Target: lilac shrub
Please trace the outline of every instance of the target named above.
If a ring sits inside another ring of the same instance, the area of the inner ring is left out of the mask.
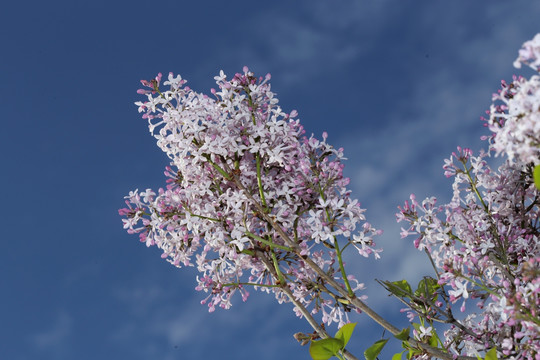
[[[432,325],[437,321],[451,324],[444,334],[442,346],[453,354],[478,355],[488,349],[496,348],[499,358],[540,360],[540,192],[534,185],[533,170],[540,162],[540,77],[535,75],[528,79],[516,76],[511,83],[502,82],[502,89],[494,96],[488,119],[484,119],[492,134],[483,138],[489,141],[488,151],[474,155],[470,149],[460,148],[444,164],[445,176],[453,178],[453,196],[450,203],[438,206],[433,196],[419,203],[413,194],[397,215],[398,221],[408,222],[409,226],[402,230],[402,237],[415,235],[414,247],[426,252],[434,266],[437,278],[430,297],[417,296],[408,306],[410,319],[418,317],[419,323]],[[540,34],[524,44],[515,65],[526,64],[540,72]],[[488,164],[492,154],[506,158],[503,164],[495,170]],[[457,320],[452,312],[454,304],[458,305],[465,318]]]
[[[322,133],[322,139],[306,135],[295,111],[283,112],[269,84],[270,75],[258,78],[245,67],[229,80],[222,71],[215,79],[218,86],[207,95],[193,91],[180,76],[169,75],[161,90],[161,74],[151,81],[141,81],[145,88],[137,91],[147,99],[136,103],[157,143],[171,161],[165,172],[166,186],[157,190],[133,191],[126,197],[126,207],[119,210],[128,233],[138,234],[141,242],[162,249],[162,257],[177,267],[197,266],[196,289],[206,294],[202,301],[210,310],[231,308],[234,293],[246,301],[251,288],[273,294],[279,303],[290,302],[297,316],[305,318],[316,332],[309,334],[298,333],[294,336],[302,343],[311,343],[310,352],[317,359],[340,358],[357,359],[345,349],[354,328],[348,316],[352,312],[363,312],[402,342],[408,359],[475,359],[485,355],[485,359],[540,359],[539,312],[540,266],[540,194],[533,181],[540,164],[540,79],[537,74],[529,79],[516,78],[496,94],[486,123],[491,132],[488,151],[474,155],[470,149],[460,148],[444,164],[445,175],[454,179],[452,200],[447,204],[437,206],[434,196],[418,203],[413,195],[399,211],[397,220],[409,222],[401,237],[416,235],[415,247],[426,252],[437,277],[424,277],[415,291],[405,280],[380,282],[386,289],[406,303],[413,330],[396,328],[363,303],[362,284],[344,269],[343,250],[354,249],[363,257],[380,257],[373,238],[382,233],[366,222],[363,210],[347,188],[350,179],[343,177],[343,149],[336,149],[327,143],[327,133]],[[540,72],[540,34],[525,44],[517,61]],[[365,352],[368,359],[375,359],[387,340],[378,342]],[[505,156],[506,160],[497,170],[488,164],[492,155]],[[334,337],[329,336],[324,327],[334,324],[340,328]],[[448,324],[443,336],[438,336],[436,322]],[[456,306],[465,314],[459,319],[454,316]]]

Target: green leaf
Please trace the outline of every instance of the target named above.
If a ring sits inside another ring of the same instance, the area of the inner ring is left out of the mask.
[[[401,360],[402,358],[402,356],[403,352],[399,353],[394,354],[391,360]]]
[[[494,347],[487,352],[485,357],[484,360],[498,360],[497,355],[496,348]]]
[[[309,350],[311,357],[315,360],[326,360],[337,354],[340,350],[344,348],[344,342],[340,339],[332,338],[328,338],[311,342]]]
[[[408,355],[408,359],[412,359],[415,355],[419,355],[423,352],[422,351],[415,349],[411,349],[410,351],[409,349]]]
[[[409,328],[404,328],[401,332],[393,336],[400,340],[405,341],[409,338],[410,328],[408,327]]]
[[[402,348],[406,349],[403,351],[408,350],[412,349],[411,345],[406,341],[403,341],[402,344]]]
[[[366,360],[375,360],[384,347],[388,341],[388,339],[382,339],[376,342],[365,351],[364,354]]]
[[[432,332],[432,338],[436,340],[435,343],[434,347],[437,347],[439,343],[442,347],[443,346],[443,342],[440,339],[435,329],[433,327]]]
[[[411,288],[409,284],[406,280],[401,280],[392,282],[386,281],[382,282],[391,293],[399,297],[403,297],[410,296],[411,294]]]
[[[349,341],[352,334],[357,323],[349,323],[344,325],[339,329],[335,335],[335,338],[340,339],[343,341],[343,347],[345,347]]]
[[[436,292],[440,287],[436,279],[432,278],[433,277],[426,276],[419,282],[416,292],[415,290],[415,295],[418,296],[422,296],[422,295],[426,298],[431,298]]]
[[[437,336],[433,336],[433,335],[429,337],[429,345],[433,347],[437,347],[438,343],[438,341]]]
[[[417,349],[412,346],[407,341],[403,341],[402,343],[402,347],[405,349],[404,352],[407,351],[407,352],[406,356],[408,360],[410,360],[413,356],[418,355],[422,353],[423,352]],[[417,324],[413,323],[413,326],[420,326]]]
[[[536,188],[540,190],[540,165],[538,165],[534,168],[533,173],[534,182],[536,187]]]

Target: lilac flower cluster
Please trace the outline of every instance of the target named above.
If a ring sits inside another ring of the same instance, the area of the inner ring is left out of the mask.
[[[506,154],[511,161],[519,161],[526,163],[540,164],[540,76],[536,75],[527,80],[522,77],[516,77],[512,83],[502,82],[502,89],[493,98],[499,102],[492,105],[488,125],[493,134],[491,137],[492,141],[492,149],[498,154]]]
[[[502,80],[502,88],[498,93],[493,95],[494,102],[489,112],[490,117],[486,121],[492,133],[491,139],[492,143],[491,147],[497,155],[502,153],[508,156],[510,161],[519,161],[526,163],[540,164],[540,76],[535,75],[528,79],[517,77],[509,84]],[[514,64],[518,68],[525,64],[540,73],[540,34],[537,34],[534,39],[524,43]]]
[[[127,207],[119,210],[128,233],[138,233],[141,241],[162,249],[164,258],[176,266],[196,266],[199,272],[196,289],[209,294],[204,301],[212,312],[216,307],[230,308],[233,293],[240,292],[244,301],[249,297],[248,286],[274,293],[279,302],[293,301],[298,316],[306,316],[298,307],[311,307],[311,314],[321,312],[325,324],[348,322],[347,313],[350,309],[321,278],[321,270],[355,292],[363,287],[350,275],[346,275],[342,268],[339,241],[356,248],[362,256],[377,255],[380,250],[374,248],[373,236],[381,233],[365,222],[364,211],[358,202],[350,198],[349,179],[343,176],[343,150],[334,148],[326,142],[327,134],[323,133],[322,140],[306,136],[295,111],[284,113],[269,85],[270,76],[257,78],[246,67],[229,81],[223,72],[215,78],[218,88],[207,95],[193,91],[180,76],[170,74],[164,84],[170,89],[160,91],[161,74],[151,81],[141,81],[147,88],[137,91],[147,97],[146,101],[136,103],[158,144],[171,160],[171,166],[166,169],[167,187],[156,191],[132,191],[126,198]]]
[[[439,321],[452,324],[445,334],[444,347],[455,354],[478,355],[487,349],[496,348],[501,359],[540,359],[540,193],[533,183],[533,167],[540,163],[540,77],[536,75],[529,79],[517,78],[510,84],[503,82],[501,91],[493,96],[494,101],[487,124],[492,133],[488,152],[480,152],[476,157],[470,149],[459,148],[444,164],[445,176],[454,178],[452,199],[448,204],[437,206],[435,197],[429,198],[419,203],[413,194],[397,215],[398,221],[408,222],[409,226],[402,230],[402,237],[416,234],[415,247],[427,252],[433,262],[441,292],[437,302],[429,305],[433,311],[423,318],[428,322]],[[518,60],[540,71],[540,34],[525,44]],[[452,313],[452,305],[459,302],[461,311],[465,313],[466,303],[475,301],[476,311],[467,314],[463,320],[457,320]],[[497,169],[491,168],[487,163],[492,153],[505,155],[508,159]]]
[[[515,60],[514,65],[517,68],[521,68],[521,65],[524,64],[532,68],[533,70],[540,71],[540,33],[535,35],[533,39],[525,42],[519,52],[519,57]]]

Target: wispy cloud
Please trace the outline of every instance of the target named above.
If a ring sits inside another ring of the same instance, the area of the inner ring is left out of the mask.
[[[288,3],[278,4],[267,11],[260,11],[246,21],[241,30],[249,29],[250,34],[248,38],[239,35],[238,41],[232,44],[217,44],[216,51],[221,67],[231,66],[248,65],[258,71],[277,70],[283,84],[287,85],[312,78],[325,71],[328,64],[337,69],[353,61],[363,54],[370,51],[372,42],[377,40],[376,33],[385,26],[384,21],[374,22],[372,18],[380,18],[381,13],[389,13],[384,5],[388,1],[379,1],[375,4],[345,1],[320,2],[302,1],[300,6],[290,7]],[[207,60],[205,68],[211,68],[210,63],[216,60],[212,58]]]
[[[389,99],[389,109],[382,112],[380,121],[373,127],[362,129],[360,125],[347,133],[339,132],[337,143],[344,147],[348,159],[346,171],[351,178],[354,193],[367,209],[368,220],[386,232],[377,242],[384,250],[380,261],[365,260],[353,254],[348,259],[351,269],[363,281],[367,283],[370,304],[378,304],[385,300],[385,294],[378,285],[372,281],[373,277],[390,280],[407,279],[414,283],[424,275],[434,275],[426,256],[412,247],[412,239],[402,240],[399,234],[401,224],[396,223],[394,215],[398,206],[408,199],[409,193],[416,193],[419,200],[434,194],[443,203],[451,197],[451,181],[444,178],[442,168],[443,161],[459,145],[477,150],[488,145],[478,139],[485,131],[479,118],[489,106],[491,94],[498,89],[494,87],[503,75],[511,72],[512,60],[516,55],[521,43],[527,39],[522,29],[518,32],[512,24],[503,22],[499,27],[484,35],[474,35],[458,29],[447,46],[454,61],[430,73],[429,77],[422,77],[413,71],[408,75],[412,78],[410,88],[397,99]],[[505,5],[486,8],[486,17],[499,17],[505,11]],[[435,21],[433,17],[423,17],[426,27],[459,16],[450,10],[447,18]],[[421,11],[430,11],[428,6]]]
[[[73,325],[72,317],[66,311],[61,311],[56,316],[48,327],[29,336],[29,340],[33,347],[37,349],[41,352],[48,353],[59,356],[65,353],[69,348],[69,343],[70,335]]]
[[[228,358],[249,359],[251,355],[246,353],[242,343],[249,342],[249,347],[263,349],[256,356],[261,359],[274,359],[279,357],[280,349],[290,347],[290,351],[298,350],[294,341],[291,341],[293,331],[283,332],[283,326],[295,320],[292,306],[279,306],[272,295],[263,294],[250,290],[252,294],[249,300],[244,304],[240,299],[235,299],[234,306],[229,310],[218,309],[213,313],[208,313],[206,306],[200,304],[203,294],[190,289],[189,293],[167,289],[158,284],[151,284],[141,279],[141,284],[135,287],[124,287],[116,290],[116,297],[131,314],[130,319],[122,323],[110,332],[110,341],[121,346],[128,346],[134,342],[139,343],[138,348],[147,358],[176,359],[181,353],[184,358],[196,358],[209,353],[209,346],[214,347],[216,355],[226,350]],[[298,320],[298,331],[303,329],[303,320]],[[283,345],[283,339],[288,340],[288,345]]]

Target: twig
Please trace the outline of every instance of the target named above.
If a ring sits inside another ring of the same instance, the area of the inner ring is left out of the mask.
[[[232,178],[235,183],[245,194],[256,208],[262,218],[270,224],[278,233],[289,247],[291,247],[297,255],[301,258],[323,279],[352,304],[363,312],[388,331],[394,335],[398,335],[401,331],[382,317],[354,295],[350,296],[344,288],[331,277],[326,274],[311,258],[300,256],[301,249],[275,221],[266,213],[264,209],[253,197],[235,174]],[[422,349],[431,355],[443,360],[478,360],[475,357],[463,356],[456,357],[439,349],[418,341],[410,337],[407,342],[414,347]]]

